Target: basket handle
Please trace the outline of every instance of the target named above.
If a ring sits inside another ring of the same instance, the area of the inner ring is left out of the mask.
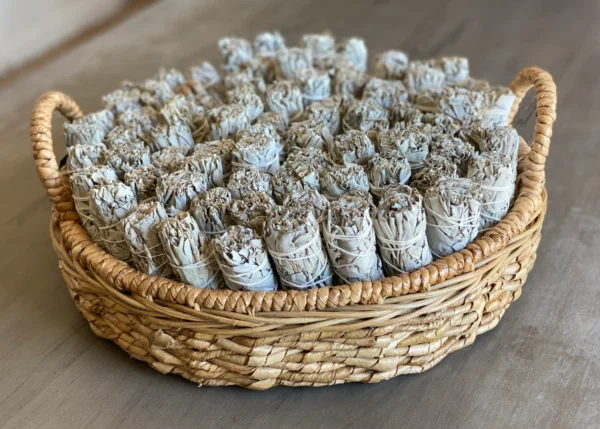
[[[527,92],[531,87],[535,87],[536,93],[536,122],[531,149],[525,161],[525,167],[523,171],[522,184],[530,188],[540,191],[545,183],[545,164],[548,153],[552,135],[552,127],[556,117],[557,89],[551,75],[547,72],[536,67],[529,67],[522,70],[511,84],[510,89],[517,95],[509,116],[510,124],[518,110],[520,103]]]
[[[36,100],[31,119],[30,135],[38,174],[46,190],[48,195],[61,219],[77,219],[71,195],[70,187],[64,176],[60,173],[53,146],[52,133],[52,115],[55,110],[59,111],[67,120],[72,121],[83,116],[82,112],[79,107],[71,98],[60,92],[53,91],[45,93]]]

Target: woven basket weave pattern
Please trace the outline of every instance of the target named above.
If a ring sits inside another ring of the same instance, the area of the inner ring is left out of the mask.
[[[70,121],[83,115],[72,99],[58,92],[47,93],[38,99],[32,117],[31,136],[38,172],[53,204],[51,236],[60,261],[60,268],[74,302],[96,335],[112,340],[132,356],[146,362],[160,372],[179,374],[201,385],[237,385],[254,389],[265,389],[276,385],[319,386],[350,382],[376,382],[402,374],[422,372],[432,367],[447,355],[472,343],[478,335],[495,327],[510,304],[520,296],[522,286],[535,261],[546,204],[544,166],[549,147],[556,106],[556,88],[549,74],[536,68],[526,68],[510,86],[517,96],[511,115],[512,120],[525,93],[534,85],[537,101],[535,133],[531,149],[521,140],[518,195],[511,210],[501,222],[466,248],[411,273],[378,281],[302,291],[250,292],[201,290],[167,279],[146,276],[106,253],[90,241],[75,211],[67,178],[60,173],[52,145],[51,118],[54,110],[58,110]]]

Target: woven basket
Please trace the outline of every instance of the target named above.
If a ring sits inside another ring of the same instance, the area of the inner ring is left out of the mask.
[[[374,383],[403,374],[422,372],[434,366],[450,353],[472,344],[477,336],[495,327],[510,304],[520,296],[522,287],[535,261],[546,205],[544,168],[555,118],[556,88],[550,74],[536,68],[526,68],[510,86],[517,97],[510,116],[512,120],[525,93],[534,85],[537,94],[536,125],[531,149],[521,138],[517,197],[511,210],[497,225],[464,249],[411,273],[376,281],[301,291],[249,292],[197,289],[171,280],[144,275],[108,254],[92,242],[81,225],[75,209],[67,179],[60,173],[53,149],[51,131],[52,114],[57,109],[68,121],[83,116],[79,108],[67,95],[56,92],[46,93],[37,100],[32,116],[31,137],[38,173],[53,204],[51,234],[63,276],[74,302],[96,335],[113,341],[133,357],[146,362],[159,372],[178,374],[200,385],[236,385],[252,389],[266,389],[277,385],[298,386],[321,386],[351,382]]]

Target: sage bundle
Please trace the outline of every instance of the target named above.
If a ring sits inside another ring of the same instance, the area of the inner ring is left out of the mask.
[[[204,173],[192,171],[175,171],[159,178],[156,188],[156,196],[158,201],[163,204],[169,215],[173,215],[179,212],[188,210],[191,202],[196,196],[207,190],[207,181]]]
[[[231,217],[236,224],[245,226],[251,228],[257,232],[258,236],[262,236],[265,221],[272,215],[276,205],[274,200],[263,191],[252,191],[246,195],[244,199],[240,200],[232,200],[229,210]]]
[[[409,63],[406,75],[406,88],[412,93],[419,93],[425,91],[435,91],[441,89],[445,82],[446,77],[443,71],[424,62],[412,61],[414,62]]]
[[[479,199],[481,206],[481,212],[479,222],[479,229],[485,229],[491,227],[501,220],[508,211],[512,199],[515,191],[515,174],[513,165],[508,158],[501,154],[487,153],[476,154],[470,159],[467,177],[481,186],[481,195]]]
[[[349,38],[342,43],[338,48],[338,53],[341,57],[346,59],[358,69],[365,73],[367,69],[368,53],[366,45],[363,39],[357,38]]]
[[[461,131],[461,127],[460,123],[459,123],[449,116],[441,113],[425,113],[420,116],[420,122],[425,125],[430,125],[441,130],[444,135],[453,136],[457,134]],[[435,130],[431,129],[430,128],[430,132],[435,133]]]
[[[123,261],[129,261],[131,254],[129,248],[124,236],[123,220],[137,208],[137,201],[133,192],[129,187],[122,183],[117,181],[110,181],[90,190],[90,209],[98,223],[99,237],[103,241],[103,246],[112,256]]]
[[[259,56],[263,56],[271,58],[275,56],[278,51],[286,47],[285,41],[283,37],[280,33],[275,31],[276,32],[264,32],[257,35],[254,40],[254,52]]]
[[[185,124],[179,123],[176,128],[166,124],[162,124],[154,129],[149,140],[149,145],[152,151],[158,151],[170,147],[183,147],[189,150],[194,147],[194,140],[190,128]]]
[[[321,101],[328,98],[331,94],[331,80],[329,74],[323,71],[317,70],[312,67],[300,70],[296,74],[295,81],[301,91],[305,107],[315,102]]]
[[[128,244],[134,266],[140,271],[148,275],[167,277],[171,275],[172,271],[162,245],[158,232],[158,228],[159,224],[168,219],[167,214],[163,206],[156,201],[151,201],[140,204],[137,209],[125,218],[123,222],[123,231],[125,240]]]
[[[66,140],[67,149],[68,148],[78,145],[103,145],[104,139],[107,133],[105,129],[101,124],[81,122],[64,123],[64,129]]]
[[[394,184],[399,184],[404,185],[411,179],[411,167],[406,157],[396,150],[393,150],[384,154],[376,154],[369,160],[366,168],[366,172],[369,180],[370,189],[371,193],[380,199],[383,197],[383,191],[384,187]]]
[[[159,169],[170,172],[175,171],[178,167],[179,162],[183,160],[186,156],[189,150],[185,147],[181,147],[173,146],[155,152],[151,155],[151,159],[152,165]]]
[[[428,189],[438,184],[440,180],[454,179],[458,178],[457,167],[450,159],[437,155],[430,155],[424,162],[423,168],[419,171],[415,173],[411,182],[411,186],[418,190],[422,194],[424,195]]]
[[[224,178],[222,162],[220,155],[214,154],[198,153],[196,152],[180,161],[177,165],[177,170],[199,172],[205,174],[208,189],[224,186]]]
[[[518,160],[518,153],[520,141],[518,133],[513,127],[506,126],[487,129],[480,127],[473,127],[467,132],[467,136],[474,145],[479,148],[480,153],[487,152],[494,153],[506,156],[511,162],[515,168],[515,173]]]
[[[325,225],[324,235],[328,252],[334,272],[343,284],[364,281],[375,281],[383,278],[382,265],[376,250],[376,240],[371,216],[369,203],[365,199],[355,197],[336,201],[331,204]]]
[[[280,112],[265,112],[262,116],[258,118],[255,125],[267,125],[273,129],[281,136],[286,132],[288,125],[288,119],[287,114]]]
[[[307,34],[303,35],[301,41],[303,47],[309,51],[313,62],[317,60],[330,57],[336,54],[335,40],[331,34],[324,33],[320,34]]]
[[[320,174],[322,170],[330,164],[329,158],[326,153],[322,150],[318,148],[314,147],[309,147],[302,149],[296,149],[291,151],[288,156],[287,159],[288,162],[293,162],[299,164],[305,164],[310,165]]]
[[[130,171],[139,166],[150,166],[151,164],[150,149],[140,140],[135,141],[135,142],[118,145],[104,152],[104,159],[105,163],[114,169],[118,177],[122,180],[125,174]]]
[[[404,101],[398,103],[390,109],[389,117],[390,123],[390,129],[395,127],[398,124],[408,125],[422,122],[423,113],[412,104],[408,101]]]
[[[104,108],[113,112],[115,116],[120,115],[129,110],[136,110],[141,108],[141,99],[140,101],[141,92],[136,88],[121,88],[110,93],[102,97],[102,103]]]
[[[340,116],[340,101],[338,96],[330,98],[310,104],[305,110],[304,117],[307,120],[312,120],[318,122],[322,122],[326,124],[331,135],[334,136],[339,132],[341,119]]]
[[[371,209],[375,209],[375,205],[373,196],[370,192],[363,190],[354,190],[349,192],[348,192],[339,197],[338,201],[340,200],[349,201],[353,201],[357,199],[366,201]]]
[[[235,142],[230,139],[225,139],[209,142],[196,145],[194,149],[194,154],[202,156],[203,155],[208,155],[215,154],[220,155],[224,179],[228,178],[232,171],[233,152],[235,148]]]
[[[497,86],[484,90],[484,105],[481,122],[482,127],[486,128],[490,128],[509,125],[509,116],[516,97],[514,93],[507,87]]]
[[[250,120],[247,115],[245,107],[240,105],[232,104],[230,105],[224,105],[213,109],[209,111],[210,130],[210,138],[213,140],[217,140],[230,138],[234,138],[238,132],[247,128],[250,126]]]
[[[409,125],[404,127],[397,124],[393,129],[382,131],[379,135],[378,143],[380,152],[384,154],[395,150],[406,157],[411,167],[413,174],[424,166],[424,161],[429,154],[430,137],[426,134],[416,125]]]
[[[467,173],[469,161],[475,152],[475,148],[469,143],[464,142],[462,139],[445,135],[442,136],[433,141],[431,145],[430,154],[444,157],[454,164],[457,168],[458,175],[461,177],[465,177]]]
[[[229,103],[244,106],[246,113],[251,123],[253,122],[264,113],[264,106],[261,97],[256,92],[253,86],[243,85],[244,86],[239,86],[228,92],[228,97]]]
[[[308,164],[301,164],[290,161],[286,161],[283,165],[272,178],[273,196],[275,200],[278,204],[282,203],[286,194],[296,190],[305,190],[310,189],[319,190],[319,178],[318,173],[312,165]]]
[[[251,43],[245,39],[233,37],[228,37],[219,40],[218,46],[224,59],[224,69],[230,72],[238,71],[248,62],[253,58],[253,51]]]
[[[321,150],[330,149],[333,145],[333,137],[326,123],[313,120],[305,120],[291,124],[286,133],[285,142],[286,140],[286,147],[290,150],[298,149],[315,148]]]
[[[444,87],[437,93],[425,93],[419,94],[416,98],[415,103],[419,109],[427,112],[442,113],[447,115],[465,125],[469,125],[481,119],[484,107],[484,97],[482,93],[478,91],[474,91],[460,87]]]
[[[232,200],[230,192],[226,188],[216,187],[205,192],[199,195],[192,200],[189,211],[200,228],[200,231],[210,237],[216,235],[223,233],[226,229],[234,223],[228,211],[230,205]]]
[[[328,199],[326,198],[315,189],[310,188],[308,189],[297,189],[285,195],[282,205],[284,207],[290,206],[296,204],[309,209],[312,211],[319,224],[321,224],[325,221],[330,204]]]
[[[406,74],[409,62],[408,56],[405,52],[397,50],[390,50],[376,55],[374,62],[374,70],[375,76],[384,79],[388,79],[399,80],[403,79]]]
[[[240,132],[237,135],[237,142],[246,139],[252,140],[266,137],[275,141],[280,160],[285,158],[286,145],[274,124],[267,123],[257,123]]]
[[[158,180],[164,173],[163,171],[152,166],[139,166],[124,174],[124,183],[130,187],[134,193],[139,204],[140,203],[146,201],[154,197],[156,193],[156,187]]]
[[[303,111],[303,101],[302,92],[299,87],[291,82],[285,81],[276,81],[267,88],[265,99],[266,105],[270,111],[280,113],[286,117],[288,122],[293,122],[300,118]]]
[[[67,148],[67,165],[68,171],[72,172],[94,166],[101,163],[104,158],[106,147],[104,144],[95,144],[91,145],[87,144],[76,144],[78,145],[71,146]]]
[[[367,98],[368,99],[356,100],[352,101],[348,106],[346,111],[343,116],[342,121],[342,128],[344,132],[346,132],[352,129],[357,130],[369,131],[376,126],[377,123],[382,122],[387,129],[388,119],[387,111],[378,104],[375,100]]]
[[[295,47],[283,48],[278,51],[275,56],[275,64],[277,77],[281,80],[294,80],[299,71],[309,68],[312,68],[312,58],[311,53],[308,49]]]
[[[273,260],[283,288],[288,289],[304,290],[314,287],[320,287],[330,284],[333,274],[321,240],[319,225],[312,211],[306,208],[302,208],[297,205],[277,209],[265,225],[265,241],[267,249]]]
[[[463,57],[454,56],[450,57],[443,57],[432,60],[430,64],[443,72],[445,77],[444,82],[447,85],[455,85],[466,81],[470,77],[469,64],[468,58]]]
[[[152,78],[155,80],[160,81],[167,83],[173,90],[180,86],[185,84],[186,82],[185,76],[179,71],[175,69],[160,68],[156,75]]]
[[[436,185],[431,187],[425,192],[423,204],[426,212],[427,224],[427,239],[432,253],[435,257],[440,258],[465,248],[477,235],[479,226],[480,208],[479,198],[481,190],[480,186],[468,179],[450,179],[441,181]]]
[[[353,163],[362,165],[366,165],[368,161],[376,152],[375,145],[364,131],[354,130],[350,130],[345,133],[337,136],[330,154],[333,161],[338,164]]]
[[[140,86],[141,92],[140,99],[143,104],[158,110],[162,109],[169,101],[175,97],[174,89],[170,86],[168,82],[151,79],[146,79]]]
[[[271,266],[265,246],[261,238],[250,228],[235,225],[227,229],[226,233],[214,239],[214,245],[216,258],[224,278],[227,287],[233,290],[260,291],[269,291],[278,289],[273,269]]]
[[[73,123],[81,123],[94,124],[101,127],[107,134],[114,126],[114,113],[110,110],[104,109],[99,111],[87,114],[73,121]]]
[[[401,102],[408,101],[408,94],[402,82],[398,80],[386,80],[374,77],[369,80],[364,89],[363,94],[363,99],[372,99],[384,109],[389,109]]]
[[[206,141],[210,134],[211,129],[207,111],[205,107],[198,105],[194,104],[191,108],[191,113],[190,130],[191,130],[194,143],[198,144]],[[210,109],[212,109],[219,106],[211,106]]]
[[[367,82],[367,77],[366,73],[351,65],[352,66],[338,68],[336,69],[332,87],[334,94],[351,99],[360,97]]]
[[[189,80],[192,84],[196,84],[200,85],[204,89],[208,89],[221,83],[221,78],[216,68],[210,63],[205,61],[201,63],[201,65],[192,67],[189,72]]]
[[[279,149],[275,139],[266,135],[254,138],[244,138],[238,141],[233,152],[233,159],[232,163],[234,170],[252,167],[264,172],[271,174],[275,174],[280,167],[279,160]]]
[[[326,166],[321,172],[319,178],[319,183],[322,193],[328,200],[333,201],[337,199],[342,195],[351,191],[358,190],[369,191],[369,183],[367,175],[363,168],[356,164],[347,164],[342,166]]]
[[[157,112],[152,108],[148,106],[144,106],[137,110],[128,110],[118,116],[116,123],[126,128],[138,130],[136,133],[142,134],[145,136],[150,136],[153,130],[160,124]],[[109,132],[114,128],[112,127],[106,132]]]
[[[232,199],[237,200],[246,198],[251,192],[260,191],[264,192],[270,196],[272,195],[271,180],[271,176],[267,173],[261,171],[253,167],[249,167],[242,170],[235,171],[231,176],[226,188],[231,194]]]
[[[196,223],[188,212],[180,212],[160,224],[158,231],[162,246],[172,269],[179,280],[196,288],[217,289],[222,285],[223,280],[216,261],[213,248],[206,236],[201,233]]]
[[[109,132],[106,136],[104,141],[107,147],[111,149],[124,144],[132,144],[130,143],[138,144],[143,143],[142,136],[143,138],[143,132],[138,124],[132,124],[134,125],[122,126],[118,125]]]
[[[399,185],[396,189],[396,193],[382,200],[373,217],[373,222],[385,274],[391,276],[413,271],[432,262],[432,254],[428,244],[426,233],[427,223],[422,196],[409,186]]]

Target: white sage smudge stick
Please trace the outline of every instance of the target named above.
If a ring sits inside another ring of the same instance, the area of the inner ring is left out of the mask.
[[[264,192],[260,191],[252,191],[246,195],[245,199],[239,200],[232,200],[229,210],[231,217],[236,224],[246,226],[255,230],[259,237],[263,235],[264,222],[271,216],[276,206],[274,200]]]
[[[457,166],[449,159],[439,155],[431,155],[424,161],[424,165],[422,169],[414,174],[410,185],[424,195],[429,188],[435,186],[441,180],[458,178]]]
[[[458,134],[461,130],[461,124],[449,116],[441,113],[425,113],[420,116],[420,122],[426,125],[428,124],[441,129],[444,132],[442,133],[450,136],[454,136]]]
[[[366,44],[363,39],[357,38],[350,38],[341,43],[337,49],[340,56],[348,60],[359,70],[363,72],[367,72],[368,54]]]
[[[184,75],[179,71],[173,68],[169,69],[164,68],[160,68],[157,74],[152,79],[165,82],[173,89],[175,89],[181,85],[185,84],[186,80]]]
[[[508,87],[495,86],[483,91],[484,97],[484,105],[481,122],[482,127],[486,128],[490,128],[509,125],[509,118],[510,112],[516,98],[515,94]]]
[[[84,144],[78,144],[67,148],[67,167],[69,172],[72,172],[90,167],[100,164],[104,158],[104,154],[106,150],[106,146],[103,144],[96,144],[92,145]]]
[[[423,204],[426,212],[427,222],[427,238],[432,254],[437,258],[441,258],[466,247],[477,235],[479,227],[480,210],[481,206],[478,200],[480,196],[481,186],[468,179],[450,179],[440,181],[437,185],[428,189],[425,193]]]
[[[293,204],[298,204],[311,210],[314,216],[321,225],[325,221],[330,204],[328,200],[315,189],[297,189],[285,195],[282,205],[284,208]]]
[[[148,106],[144,106],[139,110],[127,110],[117,117],[116,122],[118,125],[138,130],[146,136],[150,136],[153,130],[160,125],[157,112],[152,108]],[[114,128],[112,128],[107,131],[109,132]]]
[[[333,80],[333,92],[341,97],[354,98],[360,97],[367,82],[367,76],[365,72],[360,70],[353,66],[346,67],[337,68]]]
[[[286,145],[281,136],[274,125],[269,123],[256,123],[237,134],[237,141],[245,140],[250,141],[260,139],[266,137],[275,141],[280,160],[283,161],[285,157]]]
[[[350,130],[345,133],[338,135],[335,140],[332,151],[330,152],[331,158],[334,162],[338,164],[355,163],[361,165],[366,165],[371,157],[375,155],[376,151],[375,145],[368,136],[366,132],[358,130]]]
[[[246,198],[252,191],[261,191],[270,196],[272,195],[271,180],[271,176],[267,173],[263,172],[253,167],[242,169],[234,172],[231,176],[226,188],[231,194],[232,199],[239,200]]]
[[[143,104],[150,106],[157,110],[162,109],[170,100],[174,98],[176,94],[169,84],[169,83],[152,79],[148,79],[141,84],[141,94],[140,99]]]
[[[232,167],[233,151],[235,148],[235,142],[231,139],[224,139],[215,141],[203,143],[196,145],[194,149],[194,154],[199,155],[205,155],[218,154],[221,158],[224,181],[232,174]]]
[[[189,74],[189,79],[193,82],[200,84],[204,88],[208,89],[212,87],[221,83],[221,77],[219,73],[215,67],[211,63],[207,62],[203,62],[200,66],[195,66],[190,69]]]
[[[310,189],[319,190],[319,184],[318,173],[312,165],[308,164],[301,164],[290,161],[286,161],[283,165],[272,178],[273,196],[277,203],[281,204],[286,194],[296,190],[305,190]]]
[[[170,172],[175,171],[178,167],[179,162],[183,160],[186,156],[188,152],[188,149],[184,147],[169,147],[156,152],[151,155],[151,161],[154,166],[159,169]]]
[[[236,147],[233,153],[233,159],[232,164],[234,171],[251,167],[270,174],[275,174],[280,167],[279,160],[279,148],[277,147],[276,140],[269,136],[264,135],[256,138],[244,138],[236,143]]]
[[[310,209],[296,205],[278,208],[265,224],[265,241],[267,249],[273,260],[283,289],[305,290],[314,287],[320,287],[330,284],[333,274],[321,240],[319,225],[313,213]]]
[[[224,59],[224,67],[228,72],[239,71],[242,67],[244,65],[252,59],[253,55],[253,51],[251,43],[245,39],[233,37],[219,39],[218,46]]]
[[[369,181],[370,189],[371,193],[379,199],[383,198],[383,188],[388,185],[397,184],[405,185],[411,179],[411,170],[409,162],[404,155],[397,151],[393,150],[384,154],[375,154],[369,161],[366,170]]]
[[[413,271],[432,262],[432,254],[427,241],[426,232],[427,224],[422,195],[406,185],[398,185],[394,195],[385,198],[377,208],[373,217],[373,222],[385,274],[391,276]]]
[[[279,112],[265,112],[262,116],[258,118],[255,125],[267,125],[271,127],[282,137],[287,129],[288,125],[288,118],[286,114]]]
[[[117,116],[129,110],[137,110],[141,108],[141,99],[140,101],[141,92],[136,88],[121,88],[110,93],[102,97],[102,103],[105,109],[112,111],[116,117]]]
[[[342,128],[345,133],[351,129],[362,130],[367,132],[374,128],[378,122],[384,122],[387,129],[388,119],[387,111],[383,108],[373,99],[365,99],[361,100],[355,100],[350,103],[342,119]]]
[[[304,118],[307,120],[311,120],[317,122],[322,122],[326,124],[331,135],[334,136],[339,132],[341,119],[340,114],[340,105],[341,99],[337,96],[330,98],[310,104],[306,109],[304,113]]]
[[[207,181],[204,173],[191,171],[176,171],[158,179],[156,190],[156,194],[157,200],[163,204],[169,215],[188,210],[191,202],[197,196],[207,190]]]
[[[326,123],[313,120],[305,120],[291,124],[286,133],[285,139],[288,150],[312,148],[323,150],[333,147],[333,137]]]
[[[515,191],[515,175],[513,166],[508,158],[501,154],[487,153],[482,154],[476,154],[470,159],[467,177],[481,186],[481,195],[479,199],[481,203],[481,214],[479,224],[479,229],[484,229],[492,227],[504,217],[508,211]]]
[[[275,31],[276,32],[264,32],[257,35],[254,40],[254,51],[258,56],[273,57],[276,55],[277,51],[286,47],[285,40],[279,32]]]
[[[275,56],[275,64],[277,77],[281,80],[294,80],[298,72],[304,69],[311,68],[312,66],[312,57],[310,52],[308,49],[296,47],[289,48],[283,48],[278,51]]]
[[[424,161],[427,157],[429,153],[430,137],[426,134],[416,125],[411,125],[404,127],[396,125],[393,129],[380,132],[378,141],[380,153],[384,154],[395,150],[406,157],[411,167],[413,174],[424,166]]]
[[[210,137],[213,140],[218,140],[222,139],[233,138],[238,132],[247,128],[250,126],[250,121],[246,113],[246,109],[240,105],[233,104],[229,105],[224,105],[214,109],[209,112],[210,130],[211,128]]]
[[[467,137],[478,147],[480,152],[487,152],[499,154],[506,156],[514,166],[516,172],[516,167],[518,160],[518,153],[520,140],[517,132],[513,127],[506,126],[504,127],[498,127],[490,129],[486,129],[479,127],[472,127],[467,133]]]
[[[201,231],[209,237],[223,233],[230,226],[234,224],[233,220],[229,214],[228,209],[232,200],[230,192],[226,188],[217,187],[199,195],[192,200],[189,211],[198,225]]]
[[[261,97],[256,92],[253,86],[245,84],[247,85],[238,86],[234,89],[229,91],[227,95],[229,103],[241,105],[245,107],[246,113],[251,123],[264,113],[264,106]]]
[[[301,117],[303,110],[303,101],[302,92],[298,86],[288,81],[277,81],[267,87],[265,98],[267,108],[272,112],[280,113],[286,117],[288,122],[292,122],[297,120]]]
[[[314,61],[318,59],[329,57],[336,54],[336,49],[335,40],[331,34],[325,33],[320,34],[316,33],[314,34],[306,34],[302,36],[301,43],[303,47],[309,51]]]
[[[303,149],[295,149],[290,152],[287,158],[287,161],[296,163],[301,164],[306,164],[310,165],[320,174],[322,170],[330,164],[329,158],[326,153],[322,150],[318,148],[312,147],[308,147]]]
[[[66,140],[67,149],[68,148],[78,145],[102,145],[107,132],[103,126],[103,125],[95,123],[80,122],[64,123],[64,129]]]
[[[400,80],[404,78],[408,67],[409,61],[407,54],[405,52],[397,50],[390,50],[375,56],[374,63],[374,72],[377,77],[384,79],[389,79]]]
[[[351,191],[358,190],[369,191],[369,185],[368,178],[364,169],[360,166],[356,164],[349,164],[342,166],[328,166],[322,170],[319,177],[319,181],[321,192],[328,200],[333,201],[337,199],[342,195]]]
[[[134,124],[125,126],[119,125],[112,129],[106,136],[104,141],[107,147],[107,148],[111,149],[124,144],[138,144],[142,142],[143,132],[138,124]]]
[[[192,119],[192,112],[187,102],[183,96],[179,96],[169,101],[160,112],[160,117],[161,125],[155,128],[149,142],[151,149],[154,151],[160,150],[170,146],[185,147],[191,150],[194,146],[194,138],[190,126]]]
[[[461,177],[465,177],[467,173],[469,161],[475,152],[475,148],[469,143],[463,141],[462,139],[445,135],[442,136],[433,141],[431,145],[430,154],[444,157],[456,165],[458,174]]]
[[[103,128],[106,134],[114,127],[114,115],[112,111],[107,109],[104,109],[99,111],[87,114],[80,118],[73,121],[75,123],[81,123],[94,124],[99,126]]]
[[[421,123],[422,119],[423,113],[418,109],[411,103],[407,101],[403,101],[398,103],[389,109],[389,113],[390,129],[394,128],[398,124],[403,123],[406,125],[417,123]]]
[[[205,175],[207,182],[208,189],[224,186],[224,178],[222,165],[222,161],[220,155],[214,154],[210,154],[194,153],[180,161],[177,165],[178,170],[199,172]]]
[[[374,77],[369,80],[364,89],[363,94],[363,99],[374,99],[383,109],[389,109],[397,104],[408,100],[408,94],[402,82],[398,80],[386,80]]]
[[[441,89],[445,82],[445,73],[441,70],[426,63],[418,61],[414,61],[409,63],[406,76],[406,85],[408,90],[412,93],[417,93],[425,91],[433,91]]]
[[[361,198],[356,197],[341,199],[332,203],[330,207],[325,225],[324,234],[328,252],[334,272],[343,284],[347,284],[362,281],[373,281],[382,279],[383,275],[381,261],[376,252],[376,240],[370,213],[370,207],[369,202]]]
[[[130,187],[136,196],[138,203],[140,203],[148,200],[156,195],[156,188],[158,180],[164,173],[163,171],[152,166],[139,166],[124,174],[124,183]]]
[[[315,69],[311,67],[311,68],[302,69],[296,73],[295,81],[302,93],[304,104],[305,107],[315,102],[321,101],[331,96],[331,78],[326,72]]]
[[[191,109],[191,113],[190,130],[191,130],[193,139],[195,144],[201,143],[206,141],[210,134],[211,130],[210,122],[208,117],[208,113],[207,109],[213,109],[219,106],[204,107],[197,105],[192,105]]]
[[[126,143],[115,146],[104,153],[104,162],[115,170],[119,179],[123,180],[125,173],[130,171],[139,166],[151,166],[151,160],[150,149],[140,140],[130,143]]]
[[[277,283],[263,242],[259,236],[250,228],[235,225],[227,229],[226,233],[214,239],[214,245],[216,258],[228,288],[235,290],[260,291],[269,291],[277,289]]]
[[[163,206],[156,201],[151,201],[140,204],[137,209],[124,219],[123,223],[124,237],[129,246],[134,266],[140,271],[148,275],[167,277],[171,275],[172,271],[160,240],[158,232],[158,225],[169,218]]]
[[[470,77],[469,64],[468,58],[455,56],[449,57],[442,57],[434,59],[429,62],[431,66],[440,70],[443,72],[445,77],[444,82],[447,85],[455,85],[466,81]]]
[[[198,226],[189,213],[181,212],[160,224],[158,231],[162,246],[172,269],[179,280],[196,288],[217,289],[222,286],[223,280],[214,255],[214,250],[206,236],[200,232]]]
[[[120,182],[116,181],[112,181],[95,188],[90,191],[90,209],[92,213],[98,221],[99,236],[108,252],[116,258],[122,261],[128,262],[131,256],[129,247],[124,237],[123,220],[137,208],[137,201],[132,189]]]
[[[444,87],[437,93],[421,93],[416,97],[415,102],[418,108],[426,112],[441,113],[445,114],[465,125],[469,125],[482,119],[484,107],[484,97],[482,93],[478,91],[474,91],[460,87]]]

